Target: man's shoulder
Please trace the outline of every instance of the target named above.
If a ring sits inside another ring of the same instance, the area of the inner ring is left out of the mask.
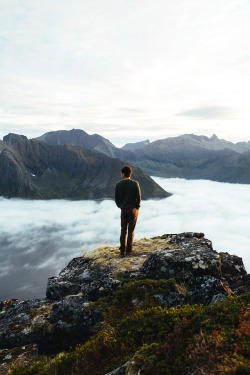
[[[131,180],[130,181],[134,184],[139,185],[138,181],[134,180],[129,179]]]
[[[128,180],[122,180],[116,183],[116,187],[124,186],[133,185],[138,185],[140,184],[136,181],[131,179],[126,179]]]
[[[116,185],[116,186],[120,186],[122,184],[123,180],[121,180],[117,182]]]

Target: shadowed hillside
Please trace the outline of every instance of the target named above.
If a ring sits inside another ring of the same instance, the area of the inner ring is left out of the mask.
[[[114,191],[116,183],[121,179],[120,171],[126,162],[116,158],[112,158],[102,153],[86,149],[81,146],[64,145],[62,146],[52,146],[46,143],[35,140],[30,140],[23,136],[13,134],[9,134],[0,145],[0,195],[7,197],[14,197],[40,199],[62,198],[73,199],[95,199],[114,198]],[[139,181],[141,187],[142,199],[157,198],[164,198],[170,195],[166,192],[138,167],[133,166],[133,178]]]

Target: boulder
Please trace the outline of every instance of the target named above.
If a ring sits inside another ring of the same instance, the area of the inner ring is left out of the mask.
[[[46,299],[21,301],[16,301],[16,303],[8,305],[0,311],[0,349],[11,348],[36,343],[38,346],[39,353],[57,353],[79,343],[85,342],[93,333],[93,326],[101,320],[101,312],[96,308],[91,308],[86,305],[85,300],[80,296],[72,296],[68,298],[57,302]]]
[[[126,362],[125,364],[118,368],[112,371],[105,375],[126,375],[126,371],[128,366],[131,361]]]
[[[102,267],[98,266],[92,267],[93,260],[85,257],[79,257],[74,259],[60,272],[58,277],[53,277],[49,278],[47,286],[46,295],[49,299],[59,300],[68,295],[82,293],[83,297],[88,301],[96,301],[98,298],[106,296],[114,291],[121,282],[118,280],[111,277],[114,269],[109,267]]]
[[[219,298],[220,301],[224,299],[229,295],[240,294],[242,289],[244,291],[249,291],[249,279],[246,272],[241,258],[227,253],[219,253],[212,249],[212,241],[205,239],[203,233],[191,233],[187,232],[172,236],[169,242],[171,244],[175,244],[175,248],[167,247],[162,250],[154,251],[145,262],[141,270],[141,277],[148,279],[163,279],[174,278],[177,282],[185,286],[185,293],[184,303],[195,304],[208,304],[213,303]],[[168,305],[173,305],[174,301]]]

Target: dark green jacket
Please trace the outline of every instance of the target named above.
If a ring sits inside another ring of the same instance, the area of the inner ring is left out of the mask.
[[[116,184],[115,195],[115,201],[117,206],[122,209],[125,208],[135,208],[139,209],[140,205],[141,199],[140,187],[138,182],[130,179],[126,180],[122,180]]]

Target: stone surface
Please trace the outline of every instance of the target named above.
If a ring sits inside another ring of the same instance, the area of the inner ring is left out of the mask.
[[[113,292],[121,282],[118,280],[110,277],[113,273],[114,269],[106,266],[106,268],[98,266],[91,268],[93,260],[83,257],[79,257],[73,259],[60,273],[58,277],[49,278],[46,293],[47,297],[51,299],[57,300],[71,294],[76,294],[81,292],[87,301],[96,301],[98,298],[103,297]]]
[[[122,366],[112,371],[105,375],[124,375],[126,374],[126,370],[130,362],[129,360],[128,362],[127,362]]]
[[[212,303],[219,297],[221,301],[223,295],[226,299],[227,295],[240,294],[242,290],[249,291],[249,278],[247,275],[241,258],[225,253],[219,253],[212,249],[212,241],[205,239],[203,233],[182,233],[171,237],[169,243],[177,246],[174,248],[166,248],[162,250],[154,251],[145,262],[141,270],[141,277],[146,278],[163,279],[174,278],[177,282],[185,284],[186,290],[184,302],[192,304],[197,303],[207,304]],[[171,301],[170,305],[173,305],[175,301]]]
[[[86,308],[84,299],[80,296],[72,296],[68,298],[57,302],[46,299],[37,300],[17,301],[4,307],[0,312],[0,349],[21,346],[33,343],[37,344],[40,353],[57,353],[81,342],[85,342],[93,333],[93,327],[101,318],[101,314],[99,310],[95,308]]]
[[[189,232],[162,236],[162,241],[157,243],[160,249],[152,251],[150,245],[142,242],[141,249],[145,245],[144,251],[135,251],[135,256],[118,261],[116,254],[112,253],[112,248],[106,248],[106,252],[102,250],[88,253],[83,257],[73,259],[60,273],[58,277],[49,278],[46,296],[51,299],[59,300],[69,294],[81,293],[87,301],[94,301],[113,292],[121,283],[116,277],[135,279],[165,279],[174,278],[182,288],[170,294],[165,302],[168,307],[180,305],[184,303],[197,303],[208,304],[223,296],[238,294],[249,290],[249,277],[246,272],[241,258],[227,253],[219,253],[213,249],[212,242],[204,237],[204,233]],[[157,296],[157,299],[162,300],[164,296]],[[128,267],[123,266],[129,261]]]

